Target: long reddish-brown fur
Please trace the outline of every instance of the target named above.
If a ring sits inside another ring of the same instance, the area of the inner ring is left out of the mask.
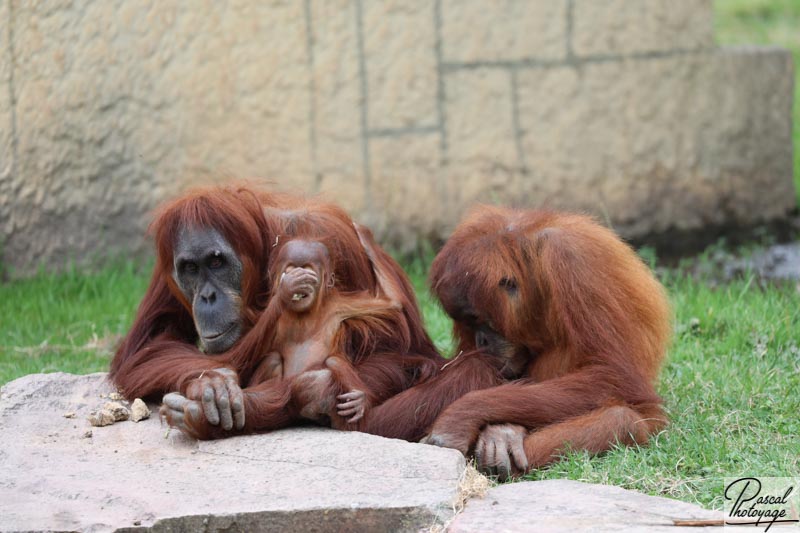
[[[474,209],[458,227],[434,261],[430,277],[433,290],[449,313],[458,314],[458,308],[469,307],[513,345],[528,351],[529,361],[525,378],[491,388],[470,392],[445,409],[431,428],[432,441],[468,453],[486,425],[507,423],[524,426],[529,432],[523,444],[531,468],[553,462],[566,447],[598,453],[617,443],[644,443],[667,422],[654,386],[670,339],[670,310],[663,288],[631,248],[610,231],[584,216],[548,211],[528,211],[486,206]],[[473,332],[465,322],[455,322],[460,351],[476,350]],[[509,278],[515,281],[515,294],[509,294],[502,286]]]
[[[459,318],[465,308],[489,325],[528,358],[527,368],[519,379],[504,379],[496,367],[503,362],[476,347],[474,325],[458,318],[453,325],[460,355],[436,376],[393,397],[370,413],[360,425],[362,431],[414,441],[430,432],[430,442],[471,452],[481,431],[491,424],[518,424],[529,430],[523,444],[530,468],[552,463],[566,447],[600,453],[616,443],[643,443],[667,423],[654,386],[670,337],[670,309],[663,289],[637,255],[612,232],[585,216],[547,211],[529,211],[483,206],[474,209],[458,227],[434,261],[430,276],[432,288],[448,313]],[[502,287],[514,279],[514,295]]]
[[[350,219],[341,208],[320,201],[268,193],[245,186],[199,188],[163,206],[149,230],[155,238],[157,259],[151,281],[130,331],[117,351],[111,365],[111,379],[128,398],[139,397],[153,399],[172,391],[186,391],[193,379],[213,369],[227,367],[239,373],[243,384],[248,382],[262,355],[260,344],[273,318],[263,312],[270,298],[271,284],[268,274],[269,258],[282,239],[301,237],[324,240],[336,262],[334,273],[337,285],[343,293],[363,291],[377,295],[378,288],[375,273]],[[228,354],[206,355],[199,351],[189,303],[185,299],[172,278],[174,247],[181,228],[214,228],[232,245],[243,265],[241,294],[243,331],[252,330]],[[411,285],[397,263],[383,250],[376,247],[374,262],[401,288],[401,303],[404,327],[387,332],[385,328],[375,331],[369,321],[350,320],[346,334],[341,337],[342,349],[352,360],[362,381],[383,398],[410,387],[411,383],[430,375],[442,362],[424,328]],[[280,427],[294,420],[296,414],[291,406],[293,393],[290,380],[270,380],[248,388],[245,397],[248,428]]]
[[[279,210],[267,210],[267,216],[276,218],[278,235],[285,239],[296,238],[318,241],[326,246],[332,258],[336,290],[343,295],[362,293],[367,293],[379,296],[379,286],[373,265],[360,241],[353,222],[345,212],[336,206],[303,200]],[[385,273],[400,290],[400,305],[405,323],[398,328],[387,328],[383,322],[375,323],[366,318],[350,320],[346,323],[347,334],[341,336],[343,350],[357,364],[377,354],[392,353],[404,357],[416,354],[438,362],[439,356],[424,328],[413,290],[405,274],[397,263],[378,246],[374,245],[376,268]],[[276,317],[263,314],[254,329],[226,357],[231,357],[246,379],[260,361]]]
[[[441,360],[427,337],[419,338],[420,331],[424,334],[411,287],[397,264],[375,244],[367,229],[362,229],[373,255],[371,263],[350,218],[338,209],[301,213],[297,220],[284,214],[284,219],[291,228],[282,233],[321,243],[331,252],[335,281],[333,287],[323,287],[320,297],[335,312],[344,312],[349,315],[329,341],[332,347],[329,356],[334,360],[327,365],[334,377],[332,383],[313,391],[312,395],[331,399],[355,387],[368,393],[370,404],[379,404],[405,389],[418,380],[424,380],[436,372]],[[295,328],[310,339],[318,333],[285,314],[278,298],[273,298],[252,329],[238,344],[222,357],[226,367],[238,369],[243,382],[251,384],[243,390],[246,416],[244,433],[277,429],[300,419],[306,394],[295,386],[294,380],[275,378],[265,380],[258,370],[267,352],[287,350],[288,344],[275,341],[278,328]],[[190,435],[202,439],[217,438],[232,434],[211,425],[204,419],[188,418],[187,423]],[[369,289],[358,290],[344,280],[376,280],[376,274],[390,278],[384,282],[391,286],[392,308],[387,306],[388,299],[382,286],[375,281]],[[337,427],[346,428],[346,424],[329,411]],[[184,388],[189,398],[198,400],[192,392],[192,382]],[[271,268],[275,284],[280,274]]]
[[[177,390],[187,375],[220,367],[218,358],[201,353],[197,347],[197,335],[192,318],[191,307],[175,284],[172,277],[173,263],[173,249],[181,229],[187,227],[205,227],[217,229],[234,248],[243,265],[242,286],[242,320],[245,328],[250,327],[266,304],[270,287],[263,275],[276,233],[275,229],[264,215],[264,209],[278,205],[280,197],[242,187],[214,187],[192,191],[162,206],[149,229],[155,240],[157,258],[151,280],[130,330],[118,349],[110,366],[110,378],[128,399],[138,397],[155,400],[165,393]]]
[[[363,420],[353,429],[381,436],[406,440],[414,442],[418,441],[428,433],[432,424],[444,409],[469,392],[497,386],[507,381],[500,375],[497,365],[493,359],[478,351],[472,351],[460,354],[453,360],[445,364],[436,375],[392,397],[366,414]]]

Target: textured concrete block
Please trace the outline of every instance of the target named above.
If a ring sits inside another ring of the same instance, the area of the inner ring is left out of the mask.
[[[451,230],[469,207],[476,202],[493,203],[512,203],[517,196],[516,192],[525,173],[524,156],[521,147],[517,121],[513,78],[515,74],[505,69],[468,69],[449,74],[446,79],[447,151],[447,166],[443,169],[442,177],[448,184],[448,205],[446,223],[442,228],[444,235]]]
[[[213,176],[225,175],[263,177],[285,187],[309,189],[313,183],[310,156],[308,80],[309,76],[303,3],[281,1],[276,2],[241,2],[229,5],[211,2],[209,10],[178,8],[175,14],[175,23],[179,41],[165,47],[181,55],[172,59],[163,83],[176,88],[183,118],[180,143],[187,148],[184,154],[186,167],[178,169],[183,180],[195,180],[198,174]],[[153,5],[160,12],[160,2]]]
[[[382,206],[381,212],[370,222],[376,235],[394,250],[406,251],[416,242],[420,235],[432,235],[447,218],[448,208],[452,208],[450,185],[447,180],[434,178],[438,175],[441,154],[439,132],[433,132],[426,135],[383,137],[371,139],[373,189],[375,204]]]
[[[500,69],[476,69],[459,71],[448,75],[446,79],[447,148],[448,167],[447,178],[450,182],[455,201],[462,209],[476,199],[487,201],[502,199],[495,194],[509,191],[514,176],[520,169],[520,160],[514,129],[514,112],[511,73]]]
[[[13,186],[17,193],[11,206],[11,224],[19,230],[8,235],[7,249],[15,264],[30,265],[46,258],[83,260],[92,250],[141,250],[146,213],[166,196],[205,176],[262,176],[295,186],[309,187],[312,175],[309,155],[307,73],[304,28],[295,22],[303,19],[302,4],[290,2],[268,4],[244,3],[228,6],[210,3],[207,9],[181,9],[175,3],[131,3],[112,1],[88,5],[16,2],[13,21],[16,61],[18,163]]]
[[[713,46],[713,6],[710,0],[574,0],[572,36],[574,53],[578,56],[591,56],[659,52],[681,49],[709,48]]]
[[[12,132],[14,128],[12,105],[12,50],[8,45],[0,49],[0,262],[3,261],[3,241],[5,236],[10,234],[13,230],[10,219],[8,207],[13,196],[12,177],[14,171],[13,138]],[[0,39],[4,39],[4,44],[8,43],[10,17],[9,12],[9,3],[5,2],[0,5]]]
[[[313,43],[312,82],[315,94],[314,101],[314,124],[316,139],[316,157],[317,189],[330,199],[339,202],[349,210],[363,210],[367,197],[368,182],[364,171],[365,159],[362,131],[366,125],[362,123],[362,80],[360,74],[358,33],[356,3],[349,0],[337,0],[329,2],[310,2],[311,10],[310,17]]]
[[[37,374],[18,379],[0,390],[0,530],[109,531],[134,529],[160,531],[417,531],[449,520],[465,463],[463,456],[456,451],[353,432],[340,432],[319,428],[289,429],[268,434],[197,443],[173,431],[167,435],[157,416],[137,423],[128,421],[92,429],[85,416],[108,400],[98,397],[110,390],[104,375]],[[75,418],[64,418],[64,412],[75,412]]]
[[[530,203],[578,208],[608,215],[616,228],[631,237],[671,230],[699,229],[706,225],[751,224],[784,216],[794,205],[791,141],[792,62],[788,52],[764,49],[734,49],[705,54],[680,55],[656,60],[593,63],[579,70],[564,68],[526,71],[520,75],[520,119],[525,156],[533,176],[550,183],[542,197],[527,197]]]
[[[406,1],[392,0],[385,2],[364,2],[363,22],[365,57],[369,95],[369,129],[374,130],[433,125],[436,119],[437,75],[436,66],[433,4],[425,0]]]
[[[530,1],[526,0],[500,0],[488,2],[481,0],[441,0],[441,29],[444,61],[461,62],[511,60],[526,58],[559,59],[566,57],[567,0]]]

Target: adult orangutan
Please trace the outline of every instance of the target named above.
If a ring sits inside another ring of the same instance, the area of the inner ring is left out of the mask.
[[[566,446],[600,453],[615,442],[643,442],[666,422],[652,386],[665,351],[669,332],[669,311],[662,289],[636,255],[610,231],[581,216],[541,211],[531,212],[485,207],[476,209],[456,231],[434,261],[431,277],[433,290],[455,321],[454,329],[459,342],[459,355],[434,377],[395,396],[373,410],[358,424],[361,431],[415,441],[430,431],[427,442],[474,452],[481,467],[502,477],[553,461]]]
[[[477,208],[460,224],[435,259],[430,276],[433,290],[454,322],[454,331],[463,353],[480,352],[507,362],[506,377],[511,377],[521,369],[522,380],[469,392],[446,408],[431,427],[426,442],[475,454],[481,468],[504,476],[551,463],[567,448],[597,453],[607,450],[616,443],[643,443],[667,423],[654,387],[670,336],[670,311],[663,289],[637,255],[612,232],[584,216],[547,211],[528,211],[488,206]],[[415,386],[402,396],[413,399]],[[460,379],[474,379],[469,372]],[[422,395],[417,402],[429,401]]]
[[[110,370],[110,378],[127,397],[159,398],[165,393],[178,389],[187,373],[218,368],[220,363],[208,355],[223,351],[233,345],[244,331],[248,330],[266,304],[270,288],[264,274],[277,230],[264,213],[265,208],[278,208],[280,197],[243,188],[222,187],[196,190],[164,205],[149,229],[155,239],[157,258],[149,286],[140,305],[132,327],[115,354]]]
[[[292,197],[269,194],[242,187],[218,187],[192,192],[165,206],[150,228],[155,237],[158,256],[152,279],[131,330],[112,362],[111,377],[127,397],[152,397],[180,389],[201,403],[209,424],[225,431],[245,427],[245,408],[251,400],[273,412],[268,414],[259,409],[246,419],[257,425],[259,417],[275,416],[284,425],[298,417],[290,403],[293,395],[290,380],[273,380],[243,395],[239,385],[249,382],[262,356],[239,349],[237,359],[218,354],[233,347],[261,316],[273,292],[268,271],[271,256],[282,239],[301,238],[316,239],[318,235],[340,235],[326,243],[334,262],[333,277],[342,293],[362,291],[378,295],[379,287],[372,265],[347,214],[333,205]],[[412,289],[401,269],[382,249],[374,249],[375,258],[399,289],[402,326],[391,333],[354,330],[347,350],[362,380],[383,398],[407,388],[416,378],[425,376],[436,368],[439,357],[423,328]]]
[[[378,280],[379,292],[342,292],[333,274],[336,269],[328,247],[349,234],[341,227],[324,237],[318,231],[317,240],[293,239],[281,244],[270,269],[273,280],[273,297],[256,325],[239,344],[228,353],[229,365],[241,369],[251,369],[248,388],[243,391],[247,415],[244,431],[268,430],[283,426],[286,419],[279,416],[287,410],[276,409],[256,393],[262,385],[274,379],[291,378],[305,372],[305,378],[317,381],[315,374],[323,374],[327,380],[324,392],[317,393],[315,388],[293,383],[291,403],[303,418],[318,419],[320,415],[331,418],[333,427],[345,429],[363,417],[365,410],[398,391],[375,387],[361,378],[359,370],[354,365],[367,356],[379,362],[381,356],[375,352],[407,353],[410,342],[410,332],[402,310],[403,290],[377,254],[377,247],[367,229],[357,228],[358,238],[371,261]],[[189,383],[186,396],[175,393],[165,396],[162,414],[170,424],[195,437],[206,438],[225,435],[210,426],[200,394],[193,390],[195,384]],[[382,337],[391,342],[380,347],[374,342]],[[309,399],[302,389],[314,391]],[[341,402],[334,406],[334,396]],[[429,365],[430,373],[436,366]]]

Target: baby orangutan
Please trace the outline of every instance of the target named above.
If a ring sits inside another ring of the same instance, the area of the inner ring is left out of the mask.
[[[381,269],[375,269],[379,285],[385,295],[343,294],[335,289],[330,255],[327,247],[319,241],[297,239],[286,242],[279,251],[270,272],[275,284],[274,296],[267,310],[268,315],[277,316],[271,335],[271,341],[264,344],[269,351],[250,379],[251,386],[276,377],[290,378],[314,369],[329,369],[338,392],[337,416],[332,416],[332,426],[340,429],[361,419],[371,404],[374,396],[358,375],[352,363],[340,346],[339,337],[343,331],[342,324],[349,319],[370,322],[370,329],[391,328],[402,311],[397,288],[383,273]],[[320,418],[318,404],[299,414],[310,419]],[[361,239],[370,260],[374,260],[373,248]]]

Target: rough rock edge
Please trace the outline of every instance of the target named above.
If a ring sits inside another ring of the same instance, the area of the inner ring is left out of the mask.
[[[452,514],[446,521],[439,520],[439,522],[424,530],[428,533],[445,533],[458,515],[462,513],[468,501],[474,498],[483,498],[489,490],[496,484],[478,471],[473,462],[469,462],[466,466],[459,479],[457,493],[454,497],[452,505]]]

